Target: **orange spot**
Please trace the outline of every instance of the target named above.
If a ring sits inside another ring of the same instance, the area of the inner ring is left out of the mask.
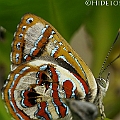
[[[36,56],[38,54],[39,50],[40,49],[37,49],[33,51],[33,56]]]
[[[61,116],[63,119],[66,115],[66,107],[62,106],[59,106],[59,111],[61,115]]]
[[[47,41],[48,40],[44,37],[38,42],[38,46],[36,47],[41,48],[45,45],[45,44]]]
[[[31,56],[28,56],[26,59],[26,61],[30,61],[32,59]]]
[[[59,107],[60,105],[61,107],[63,103],[59,100],[61,99],[54,99],[54,103]]]
[[[42,101],[44,102],[40,102],[40,108],[36,115],[42,117],[46,118],[44,119],[46,120],[50,120],[49,116],[48,115],[45,110],[45,109],[47,106],[46,102]]]
[[[53,90],[52,97],[55,99],[59,99],[58,91]]]
[[[52,28],[49,26],[44,33],[43,36],[48,38],[50,35],[52,31]]]
[[[66,96],[66,98],[70,98],[72,94],[73,85],[72,82],[71,82],[68,80],[66,80],[63,84],[63,88],[65,92]]]
[[[66,115],[66,109],[67,109],[59,99],[54,99],[54,102],[58,107],[61,117],[64,118]]]
[[[86,95],[87,93],[88,95],[89,89],[89,88],[87,84],[82,78],[77,75],[73,73],[74,76],[81,82],[84,87]]]
[[[57,84],[58,80],[58,76],[55,70],[57,70],[53,67],[50,67],[51,73],[52,71],[52,76],[53,82],[56,82]]]

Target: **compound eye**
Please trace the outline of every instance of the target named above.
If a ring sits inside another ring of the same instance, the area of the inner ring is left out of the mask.
[[[100,85],[104,88],[106,88],[106,81],[103,79],[102,78],[99,82]]]
[[[96,80],[99,86],[105,88],[106,88],[106,80],[102,78],[97,78]]]

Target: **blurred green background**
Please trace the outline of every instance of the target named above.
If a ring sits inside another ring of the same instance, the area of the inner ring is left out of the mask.
[[[85,28],[85,32],[91,36],[92,40],[92,46],[90,50],[92,51],[92,62],[90,66],[91,70],[92,70],[95,77],[98,77],[99,72],[105,57],[117,34],[118,30],[120,27],[120,1],[116,2],[111,0],[107,0],[108,4],[103,5],[98,2],[93,4],[92,3],[93,0],[88,0],[86,3],[86,0],[50,0],[34,0],[36,1],[28,0],[21,0],[19,1],[15,0],[9,1],[11,0],[0,0],[0,27],[0,37],[0,87],[2,87],[3,83],[10,71],[10,59],[9,55],[11,50],[11,44],[13,37],[14,32],[16,31],[16,27],[19,22],[20,22],[20,18],[26,13],[32,13],[36,15],[41,17],[52,24],[66,40],[70,43],[71,39],[75,32],[79,30],[83,24]],[[110,86],[106,96],[104,100],[105,107],[105,111],[108,118],[118,120],[114,118],[117,117],[120,113],[120,62],[118,59],[114,64],[110,66],[109,71],[111,72],[110,81]],[[8,114],[7,114],[2,101],[0,97],[0,119],[2,120],[6,120],[10,119]],[[116,54],[120,53],[119,40],[118,41],[117,45],[114,49],[114,51],[110,58],[109,62],[114,58]],[[76,41],[82,45],[81,40],[82,36]],[[107,72],[106,71],[104,77],[108,76],[107,75]],[[84,4],[87,3],[88,1],[88,4]],[[85,51],[85,49],[82,50]],[[1,28],[3,27],[4,29]]]

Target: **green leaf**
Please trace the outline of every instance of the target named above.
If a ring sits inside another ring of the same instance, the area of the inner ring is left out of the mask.
[[[3,120],[10,120],[11,115],[10,117],[10,115],[6,113],[6,110],[3,102],[0,97],[0,108],[1,106],[0,111],[0,119]]]

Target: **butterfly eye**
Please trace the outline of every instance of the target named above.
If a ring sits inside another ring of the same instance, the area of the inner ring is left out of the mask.
[[[106,81],[103,79],[101,79],[99,83],[103,88],[106,88]]]
[[[27,24],[31,24],[29,23],[33,22],[33,18],[28,18],[26,21]]]
[[[104,89],[106,88],[106,83],[105,79],[101,78],[97,78],[97,81],[98,85]]]

